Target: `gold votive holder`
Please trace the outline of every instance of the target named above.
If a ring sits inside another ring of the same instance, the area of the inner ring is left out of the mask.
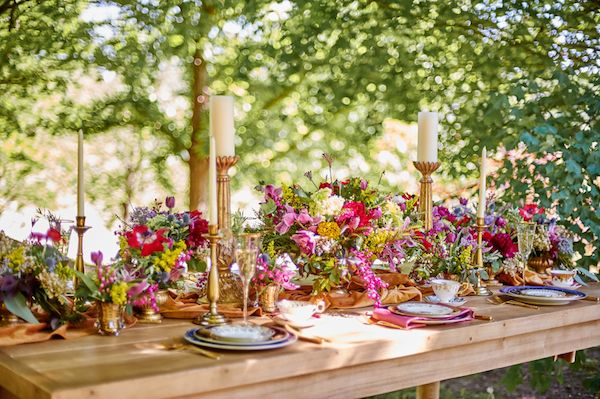
[[[476,278],[474,287],[475,295],[480,296],[488,296],[493,294],[485,285],[482,281],[481,275],[481,271],[484,267],[483,263],[482,240],[483,231],[488,227],[485,224],[484,218],[480,217],[477,217],[475,227],[477,231],[477,247],[475,255],[475,276]]]
[[[75,263],[75,270],[81,273],[85,273],[85,266],[83,256],[83,237],[86,231],[90,229],[91,227],[85,225],[86,216],[76,216],[76,224],[74,228],[78,236],[78,246],[76,258]],[[79,284],[79,280],[76,276],[74,279],[74,289],[76,290]]]

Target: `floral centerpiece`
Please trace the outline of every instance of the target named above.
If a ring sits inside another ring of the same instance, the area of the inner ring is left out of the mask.
[[[348,284],[354,275],[363,281],[369,297],[378,303],[380,299],[379,290],[387,286],[372,270],[376,261],[385,260],[393,270],[405,259],[404,247],[406,243],[405,232],[409,229],[410,221],[399,203],[390,195],[386,195],[370,187],[366,180],[356,177],[342,181],[332,180],[316,183],[309,171],[306,175],[315,188],[311,192],[297,185],[277,187],[271,185],[259,186],[264,195],[264,200],[261,205],[260,217],[265,229],[264,246],[272,259],[287,253],[299,267],[299,272],[302,277],[313,276],[313,293],[326,292]]]
[[[201,269],[203,265],[203,260],[195,255],[207,247],[207,242],[204,236],[208,231],[208,223],[197,210],[177,213],[172,211],[175,205],[174,197],[167,197],[165,204],[167,209],[163,209],[162,203],[157,202],[151,207],[137,207],[133,209],[129,218],[118,233],[120,248],[118,261],[134,279],[147,279],[148,283],[146,290],[148,304],[156,310],[155,294],[159,288],[166,288],[176,282],[189,268],[196,269]]]
[[[32,232],[26,242],[17,242],[0,233],[0,300],[11,313],[31,323],[39,322],[30,309],[34,305],[38,306],[48,318],[53,329],[66,322],[78,320],[79,316],[73,308],[72,302],[67,298],[67,293],[72,290],[72,283],[75,276],[69,260],[66,255],[71,230],[63,228],[62,221],[51,213],[38,211],[38,216],[32,220]],[[41,216],[46,218],[50,226],[45,233],[33,232],[34,227]]]

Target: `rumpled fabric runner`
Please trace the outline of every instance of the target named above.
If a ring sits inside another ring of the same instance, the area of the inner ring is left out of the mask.
[[[375,308],[371,317],[376,321],[381,321],[392,324],[405,329],[409,329],[421,327],[425,327],[427,325],[419,322],[423,320],[432,320],[426,317],[412,316],[404,316],[393,313],[387,309],[383,308]],[[467,308],[461,308],[461,312],[447,318],[436,318],[436,320],[456,320],[460,319],[460,322],[463,322],[473,320],[474,310]]]
[[[539,274],[536,272],[529,270],[525,270],[525,284],[523,278],[520,274],[512,274],[504,272],[500,273],[495,276],[496,280],[504,284],[513,286],[528,285],[542,286],[545,285],[545,280],[547,281],[551,280],[551,277],[544,275]]]
[[[169,290],[169,296],[165,304],[161,305],[160,312],[164,318],[185,319],[194,319],[201,315],[207,313],[210,309],[208,304],[197,304],[198,295],[193,293],[177,295],[177,294]],[[228,318],[239,318],[243,317],[243,310],[239,307],[226,304],[218,304],[218,312]],[[258,307],[248,307],[248,315],[258,316],[262,316],[262,310]]]
[[[282,292],[279,296],[280,299],[300,300],[314,302],[323,300],[328,308],[338,309],[349,308],[357,308],[366,307],[374,305],[374,301],[370,298],[365,290],[363,281],[357,277],[353,277],[351,283],[349,284],[347,293],[340,293],[334,292],[315,295],[311,295],[312,290],[312,286],[303,286],[296,290],[286,291]],[[405,302],[413,299],[422,300],[422,293],[411,281],[407,275],[398,273],[379,273],[376,275],[388,284],[388,288],[381,291],[382,304],[391,304]]]
[[[76,324],[65,324],[53,331],[50,328],[50,324],[43,322],[38,324],[22,323],[6,326],[0,326],[0,347],[20,344],[42,342],[47,341],[53,338],[72,339],[98,333],[95,326],[96,316],[95,307],[84,315],[84,319]],[[137,321],[136,317],[125,315],[125,321],[128,328],[134,325]]]

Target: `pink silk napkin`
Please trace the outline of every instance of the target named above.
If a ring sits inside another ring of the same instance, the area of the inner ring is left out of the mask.
[[[385,308],[376,308],[373,312],[372,317],[374,320],[387,322],[398,326],[405,329],[409,329],[421,327],[425,327],[427,325],[419,322],[423,320],[430,320],[430,318],[418,316],[403,316],[393,313]],[[461,322],[473,320],[474,310],[467,308],[461,308],[461,312],[455,315],[450,316],[446,318],[437,318],[434,320],[456,320],[460,319]]]

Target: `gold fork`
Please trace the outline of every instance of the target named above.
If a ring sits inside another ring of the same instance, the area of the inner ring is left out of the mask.
[[[487,298],[487,302],[497,305],[507,304],[517,306],[533,309],[539,309],[539,306],[524,303],[511,299],[505,299],[499,296],[492,296],[491,298]]]

